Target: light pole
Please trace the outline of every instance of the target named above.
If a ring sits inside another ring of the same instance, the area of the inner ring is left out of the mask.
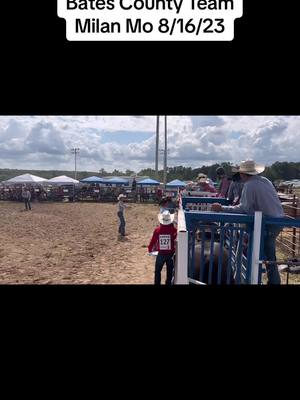
[[[157,116],[156,134],[156,149],[155,164],[155,168],[156,180],[158,177],[158,161],[159,145],[159,116]]]
[[[163,180],[164,187],[166,190],[167,178],[167,154],[169,151],[167,147],[167,116],[165,116],[165,144],[164,149],[161,149],[160,151],[164,156],[164,163]]]
[[[81,148],[72,148],[71,151],[73,155],[74,153],[75,165],[75,170],[74,179],[77,180],[77,154],[79,153],[80,149]]]
[[[167,178],[167,146],[167,116],[165,116],[165,141],[164,158],[164,186],[166,190]]]

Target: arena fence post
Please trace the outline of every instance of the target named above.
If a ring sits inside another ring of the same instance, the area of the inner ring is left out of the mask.
[[[259,277],[260,257],[261,235],[263,234],[262,229],[262,212],[258,211],[260,212],[255,212],[254,219],[253,241],[252,253],[251,258],[251,281],[250,279],[251,284],[258,284]]]
[[[189,284],[188,277],[188,233],[186,228],[185,217],[182,207],[178,212],[178,216],[177,239],[176,255],[175,270],[175,275],[174,284]]]

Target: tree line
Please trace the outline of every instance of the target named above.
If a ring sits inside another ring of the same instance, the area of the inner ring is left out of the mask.
[[[204,173],[215,182],[217,178],[216,171],[218,167],[222,166],[228,176],[232,175],[231,170],[232,164],[228,162],[225,162],[220,164],[217,163],[209,166],[204,165],[201,167],[193,169],[191,167],[177,166],[168,168],[167,180],[170,181],[177,179],[185,181],[192,181],[196,179],[199,173]],[[300,179],[300,162],[277,162],[269,166],[268,165],[262,175],[274,182],[280,180],[285,180]],[[103,167],[98,172],[80,171],[77,172],[77,179],[80,180],[93,175],[101,177],[110,176],[131,176],[135,174],[138,176],[148,176],[151,178],[163,181],[163,170],[159,170],[157,177],[155,171],[156,170],[150,168],[144,169],[137,172],[127,169],[125,171],[115,170],[111,172],[107,172]],[[27,173],[33,174],[42,177],[46,179],[50,179],[56,176],[63,175],[74,177],[74,171],[44,170],[31,170],[9,169],[0,169],[0,181],[4,181],[19,175]]]

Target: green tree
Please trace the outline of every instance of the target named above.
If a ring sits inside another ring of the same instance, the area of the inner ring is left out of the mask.
[[[126,168],[125,174],[126,176],[130,176],[135,174],[135,172],[131,170],[127,169]]]
[[[99,171],[100,178],[101,177],[103,177],[108,175],[108,174],[104,168],[101,168]]]

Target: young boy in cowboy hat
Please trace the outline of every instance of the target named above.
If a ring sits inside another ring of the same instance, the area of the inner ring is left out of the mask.
[[[284,212],[276,190],[271,182],[266,178],[258,175],[264,171],[265,167],[257,164],[252,160],[248,160],[246,161],[242,161],[239,168],[239,174],[244,185],[239,205],[232,206],[222,206],[221,204],[217,203],[212,204],[212,211],[218,212],[220,211],[236,213],[241,213],[253,215],[255,211],[260,211],[267,216],[274,217],[284,217]],[[266,260],[271,261],[276,261],[276,238],[279,234],[282,228],[270,225],[265,233],[264,244],[264,251]],[[281,284],[277,265],[271,262],[267,265],[268,284]]]
[[[160,226],[154,230],[152,238],[148,247],[148,252],[150,253],[155,250],[158,250],[158,254],[156,259],[155,268],[155,277],[154,281],[155,285],[160,285],[161,281],[161,272],[164,265],[166,263],[167,268],[166,285],[171,285],[173,273],[174,265],[173,257],[175,252],[175,240],[177,235],[177,231],[173,224],[174,220],[174,214],[169,214],[171,213],[166,210],[157,216],[160,223]]]

